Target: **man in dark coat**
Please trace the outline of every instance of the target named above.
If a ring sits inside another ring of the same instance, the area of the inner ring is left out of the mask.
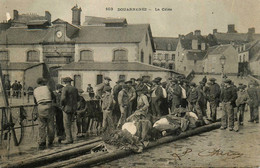
[[[16,97],[18,98],[18,92],[19,86],[17,82],[17,80],[15,80],[15,81],[12,85],[11,87],[13,91],[13,95],[11,96]]]
[[[78,91],[75,87],[71,85],[71,81],[74,81],[69,77],[67,77],[63,79],[63,80],[66,86],[62,89],[61,100],[61,104],[64,114],[63,119],[64,117],[64,125],[66,137],[66,140],[63,142],[62,143],[68,144],[73,143],[72,132],[72,122],[76,113],[77,109],[77,103],[79,99]]]
[[[252,81],[249,83],[249,87],[247,91],[248,93],[249,99],[248,103],[250,108],[250,120],[247,122],[254,122],[259,123],[259,101],[258,92],[256,87],[256,83]]]
[[[163,99],[167,97],[167,95],[168,94],[164,93],[162,86],[161,87],[160,82],[162,78],[158,77],[159,78],[155,78],[153,81],[154,86],[151,91],[152,95],[151,93],[151,99],[152,113],[153,117],[158,118],[156,117],[161,117],[162,115],[161,103],[162,103]]]
[[[96,86],[97,88],[96,93],[96,97],[97,99],[101,99],[102,98],[102,94],[105,93],[104,88],[106,86],[110,86],[110,81],[112,81],[110,77],[104,77],[104,82]]]
[[[229,126],[229,130],[232,131],[234,127],[234,109],[233,105],[235,102],[237,98],[237,93],[231,84],[231,80],[229,79],[227,79],[224,81],[225,85],[221,93],[220,99],[222,103],[222,113],[221,124],[221,128],[222,130],[227,128],[227,124]]]
[[[178,81],[175,79],[174,78],[171,82],[171,84],[168,89],[167,91],[168,93],[168,99],[171,103],[170,102],[171,106],[171,113],[174,113],[175,112],[175,108],[179,108],[179,107],[181,104],[181,95],[182,93],[181,88],[178,84]]]
[[[210,81],[210,86],[209,84],[208,89],[207,98],[210,104],[210,116],[213,122],[217,121],[216,120],[217,112],[217,108],[219,104],[220,93],[221,93],[220,87],[216,82],[215,84],[216,79],[215,78],[211,78],[209,79]]]

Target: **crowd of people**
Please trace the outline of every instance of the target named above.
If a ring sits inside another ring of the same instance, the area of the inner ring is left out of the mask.
[[[5,83],[5,88],[7,92],[8,97],[13,96],[11,97],[17,98],[21,98],[23,93],[22,92],[23,87],[20,81],[15,80],[15,81],[12,85],[10,81],[11,80],[6,80]]]
[[[54,135],[54,122],[56,117],[56,133],[58,137],[58,142],[67,144],[73,143],[72,132],[72,123],[76,115],[77,129],[77,136],[85,136],[87,132],[91,118],[90,111],[97,113],[100,111],[101,119],[100,125],[103,133],[112,130],[121,130],[128,121],[133,120],[134,116],[145,116],[149,123],[153,124],[164,116],[169,115],[178,116],[178,111],[195,113],[198,120],[196,123],[200,126],[209,123],[206,121],[217,122],[217,109],[219,106],[222,110],[221,125],[222,130],[229,128],[229,131],[238,131],[240,126],[244,124],[244,113],[247,105],[250,110],[250,118],[249,122],[254,122],[259,123],[259,114],[258,109],[260,97],[256,82],[252,81],[247,85],[241,83],[236,87],[231,80],[227,78],[219,85],[214,77],[208,80],[206,76],[198,84],[186,80],[184,76],[170,77],[165,82],[161,82],[162,78],[158,77],[150,81],[145,78],[131,79],[127,81],[122,79],[118,80],[113,88],[110,85],[111,78],[105,76],[104,82],[98,85],[95,94],[91,85],[88,85],[87,92],[92,101],[93,99],[98,103],[87,103],[82,94],[84,91],[71,85],[72,80],[69,76],[63,79],[65,86],[58,84],[55,91],[51,91],[47,85],[47,80],[41,77],[36,81],[40,86],[34,89],[35,102],[38,106],[39,134],[40,134],[39,147],[44,149],[46,146],[46,137],[48,137],[48,146],[53,145]],[[210,114],[207,116],[207,107],[209,107]],[[97,109],[92,110],[94,104]]]

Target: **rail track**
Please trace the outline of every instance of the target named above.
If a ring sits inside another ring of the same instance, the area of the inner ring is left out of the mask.
[[[42,154],[37,155],[28,159],[20,160],[0,166],[4,168],[18,168],[16,167],[23,168],[33,167],[50,168],[56,168],[63,167],[67,168],[82,167],[90,167],[96,165],[100,165],[104,163],[134,154],[134,152],[130,150],[124,149],[119,149],[111,152],[109,151],[91,152],[93,148],[94,148],[105,143],[99,137],[94,139],[79,143],[70,145],[71,146],[65,146],[61,149]],[[172,136],[167,136],[151,142],[143,149],[145,150],[162,144],[167,143],[199,134],[210,131],[216,129],[220,127],[220,122],[200,127],[184,132],[177,136],[176,135]]]

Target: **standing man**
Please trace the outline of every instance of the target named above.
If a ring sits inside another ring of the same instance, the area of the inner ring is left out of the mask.
[[[17,84],[18,84],[18,91],[17,92],[18,98],[21,98],[22,93],[22,89],[23,87],[21,83],[20,82],[19,80]]]
[[[249,99],[248,103],[250,108],[250,120],[247,122],[254,122],[259,123],[259,101],[258,92],[256,87],[256,83],[252,81],[249,83],[249,87],[247,91],[248,93]]]
[[[63,85],[59,84],[57,84],[56,87],[56,91],[54,91],[55,99],[55,103],[54,108],[55,112],[56,126],[56,132],[58,139],[58,143],[62,143],[60,142],[65,139],[65,133],[63,119],[63,114],[60,103],[61,97],[62,88],[64,87]]]
[[[171,84],[168,89],[168,98],[171,103],[170,102],[171,106],[171,113],[174,114],[175,112],[175,108],[179,108],[179,107],[181,104],[181,96],[182,92],[181,88],[178,84],[178,81],[175,79],[174,78],[171,82]]]
[[[237,94],[238,96],[237,101],[236,99],[236,104],[238,108],[238,123],[239,125],[243,125],[244,120],[244,116],[245,106],[248,101],[249,97],[248,98],[248,94],[246,90],[245,91],[246,85],[240,84],[242,85],[239,85]]]
[[[220,130],[221,128],[223,130],[227,128],[227,124],[229,126],[229,130],[232,131],[234,126],[234,107],[231,105],[234,104],[237,98],[237,93],[231,85],[231,81],[230,79],[226,79],[224,82],[224,86],[225,85],[221,93],[220,99],[222,102],[222,111],[221,126]]]
[[[203,117],[206,117],[207,119],[207,112],[206,114],[207,107],[207,103],[205,89],[206,91],[205,87],[205,83],[202,81],[199,82],[200,86],[199,84],[198,89],[200,91],[201,95],[201,101],[200,99],[201,105],[201,109]]]
[[[128,92],[129,102],[128,113],[126,117],[126,118],[130,116],[133,112],[133,107],[132,109],[135,99],[136,101],[136,92],[133,86],[132,85],[132,81],[130,80],[131,81],[126,81],[127,86],[128,84],[127,94]]]
[[[81,89],[78,90],[79,95],[79,99],[77,103],[77,131],[78,129],[77,133],[77,137],[85,137],[87,133],[87,103],[82,95],[83,92],[85,92]]]
[[[97,88],[96,93],[96,97],[97,99],[101,99],[102,97],[103,92],[104,94],[104,87],[106,86],[110,86],[110,81],[112,81],[110,77],[104,77],[104,82],[96,86]]]
[[[210,78],[210,83],[208,87],[208,91],[207,96],[208,94],[208,99],[210,106],[210,116],[213,122],[216,122],[217,112],[217,108],[219,104],[220,94],[221,92],[220,87],[216,82],[215,84],[216,79],[214,78]]]
[[[18,98],[18,87],[19,87],[16,79],[14,83],[13,83],[11,87],[13,92],[13,95],[11,96],[16,97]]]
[[[73,143],[72,132],[72,122],[77,110],[77,103],[79,99],[78,91],[75,87],[71,85],[71,81],[74,81],[69,77],[67,77],[63,79],[63,83],[64,82],[66,86],[62,89],[61,100],[61,104],[64,114],[63,119],[64,117],[64,125],[66,137],[66,140],[61,143],[63,143],[68,144]]]
[[[151,90],[151,102],[152,110],[152,114],[154,118],[155,119],[162,116],[162,109],[160,108],[161,106],[161,104],[163,100],[163,98],[166,98],[167,96],[166,90],[164,94],[164,91],[161,85],[160,86],[160,82],[162,78],[158,77],[153,80],[154,87]]]
[[[121,128],[122,126],[125,122],[127,116],[129,104],[129,97],[127,91],[128,87],[129,86],[125,84],[122,86],[122,90],[119,92],[118,97],[118,103],[121,114],[120,118],[118,122],[117,128]]]
[[[39,149],[41,149],[41,150],[46,148],[46,138],[48,135],[48,147],[52,146],[54,138],[54,113],[53,109],[52,102],[54,99],[54,95],[52,91],[47,87],[47,80],[44,78],[38,78],[37,81],[38,87],[34,89],[34,93],[33,91],[35,103],[36,104],[38,105],[38,112],[39,132]]]
[[[90,85],[92,84],[88,84],[87,90],[86,91],[89,95],[90,99],[94,99],[95,94],[92,86]]]
[[[102,124],[103,128],[103,132],[110,131],[114,128],[113,122],[112,111],[113,113],[114,103],[113,95],[111,93],[112,88],[109,86],[105,86],[104,88],[105,94],[102,98],[102,103],[103,101],[102,105],[103,117],[103,122]]]

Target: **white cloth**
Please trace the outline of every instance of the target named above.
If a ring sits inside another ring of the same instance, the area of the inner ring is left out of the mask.
[[[181,97],[182,99],[186,99],[187,97],[186,90],[181,86],[180,85],[182,92]]]
[[[163,94],[163,98],[167,98],[167,93],[166,88],[165,90],[162,86]]]
[[[47,102],[52,101],[51,97],[51,93],[48,87],[46,86],[41,86],[34,89],[34,96],[37,102],[37,104],[44,102]]]
[[[127,130],[130,134],[135,135],[137,131],[137,129],[134,123],[132,122],[127,122],[122,126],[122,130]]]

